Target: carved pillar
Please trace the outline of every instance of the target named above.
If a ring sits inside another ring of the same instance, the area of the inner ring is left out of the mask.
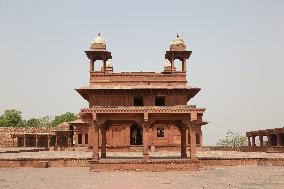
[[[93,135],[93,150],[92,159],[95,160],[99,160],[99,129],[97,123],[97,121],[95,120],[92,121]]]
[[[268,134],[267,136],[268,140],[268,146],[271,146],[272,144],[272,139],[271,135]]]
[[[126,125],[125,130],[125,139],[126,139],[125,143],[126,145],[130,145],[130,129],[131,125]]]
[[[173,72],[174,64],[174,59],[172,58],[170,59],[171,65],[171,72]]]
[[[246,137],[248,138],[248,146],[251,147],[251,143],[250,136]]]
[[[174,143],[173,138],[173,126],[174,125],[170,124],[169,135],[169,144],[173,144]]]
[[[194,123],[191,123],[189,128],[190,130],[190,159],[193,160],[197,160],[196,149],[196,140],[195,127],[196,127]]]
[[[70,140],[71,142],[70,137],[70,132],[69,132],[65,135],[67,135],[67,147],[68,147],[72,146],[69,144],[71,144]]]
[[[59,134],[56,134],[55,137],[55,147],[59,146],[58,145],[58,139],[57,135]]]
[[[276,133],[277,139],[277,146],[281,146],[281,137],[279,132]]]
[[[188,136],[187,132],[187,128],[186,125],[182,124],[180,129],[181,135],[181,158],[187,158],[187,136],[188,138],[187,134]]]
[[[182,71],[185,72],[186,72],[186,61],[185,57],[182,61]]]
[[[91,58],[90,63],[90,71],[94,71],[94,62]]]
[[[263,146],[263,136],[261,134],[259,137],[260,142],[260,146]]]
[[[15,140],[14,142],[14,136],[12,136],[12,145],[14,148],[14,144]]]
[[[103,72],[106,73],[106,58],[104,58],[103,61]]]
[[[47,138],[47,147],[49,147],[50,143],[50,135],[48,135]]]
[[[252,136],[252,146],[256,146],[255,140],[255,136]]]
[[[104,127],[102,128],[101,129],[102,140],[101,151],[101,156],[102,158],[106,158],[106,152],[107,138],[107,134],[106,136],[107,131],[105,127]]]
[[[23,146],[26,147],[26,137],[24,133],[23,144],[24,142]]]
[[[35,140],[36,138],[35,142],[35,146],[38,147],[38,135],[35,135]]]
[[[149,159],[148,145],[149,129],[148,121],[144,120],[143,127],[143,159],[144,161],[148,161]]]

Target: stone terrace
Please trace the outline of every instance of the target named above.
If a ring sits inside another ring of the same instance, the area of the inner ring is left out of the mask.
[[[9,153],[0,153],[0,160],[7,159],[20,159],[24,158],[33,159],[51,159],[64,158],[69,159],[67,158],[82,159],[91,159],[92,155],[92,152],[78,151],[42,151],[38,152],[31,152]],[[197,154],[198,158],[280,158],[284,158],[284,153],[276,153],[254,152],[249,152],[227,151],[198,151]],[[125,158],[142,158],[142,152],[108,152],[106,157],[118,159],[118,157]],[[150,158],[162,158],[160,159],[167,158],[180,158],[180,152],[174,152],[162,151],[160,152],[150,152]]]

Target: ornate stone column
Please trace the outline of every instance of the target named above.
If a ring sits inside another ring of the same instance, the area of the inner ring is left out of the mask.
[[[71,142],[70,137],[70,130],[67,134],[67,147],[70,147],[71,145],[71,143],[70,140]]]
[[[172,58],[170,59],[171,65],[171,72],[173,72],[174,64],[174,59]]]
[[[260,142],[260,146],[263,146],[263,136],[261,134],[259,137]]]
[[[94,71],[94,62],[91,58],[90,63],[90,71]]]
[[[24,142],[23,146],[26,147],[26,138],[24,133],[23,144]]]
[[[252,136],[252,146],[256,146],[255,140],[255,136]]]
[[[251,147],[251,143],[250,136],[246,137],[248,138],[248,146]]]
[[[36,138],[35,142],[35,146],[38,147],[38,135],[35,135],[35,140]]]
[[[192,122],[190,125],[189,130],[190,128],[190,159],[193,160],[197,160],[196,149],[196,136],[195,131],[196,123]]]
[[[148,161],[149,159],[148,145],[149,129],[148,120],[144,120],[143,127],[143,159],[144,161]]]
[[[50,141],[50,135],[48,135],[47,138],[47,146],[49,149]]]
[[[277,146],[281,146],[281,137],[279,132],[276,133],[277,139]]]
[[[15,140],[14,142],[14,136],[12,134],[12,146],[14,147],[15,146],[14,144]]]
[[[106,158],[106,152],[107,138],[107,134],[106,136],[107,131],[105,127],[102,127],[101,130],[102,139],[101,152],[101,156],[102,158]]]
[[[188,137],[187,130],[187,125],[189,124],[185,125],[187,124],[182,124],[180,129],[181,135],[181,158],[187,158],[187,142],[188,144],[187,140],[188,142],[187,137]]]
[[[185,72],[186,72],[186,59],[185,57],[182,61],[182,71]]]
[[[107,61],[105,57],[103,60],[103,72],[106,73],[106,61]]]
[[[58,145],[58,138],[56,133],[55,138],[55,147],[59,146]]]
[[[268,141],[268,146],[271,146],[272,144],[272,138],[270,134],[267,135]]]
[[[93,150],[92,159],[95,160],[99,160],[99,129],[96,118],[96,114],[93,114],[93,120],[91,124],[92,124],[93,138]]]

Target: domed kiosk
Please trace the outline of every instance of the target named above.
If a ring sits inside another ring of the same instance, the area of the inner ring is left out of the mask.
[[[170,71],[168,70],[166,71],[165,69],[165,73],[181,72],[186,72],[186,60],[189,59],[190,55],[191,55],[192,51],[188,51],[186,50],[186,46],[184,40],[177,34],[176,38],[170,43],[170,50],[168,51],[166,51],[165,58],[170,61],[171,67]],[[181,61],[182,65],[182,69],[180,70],[176,70],[175,67],[174,63],[176,59]]]

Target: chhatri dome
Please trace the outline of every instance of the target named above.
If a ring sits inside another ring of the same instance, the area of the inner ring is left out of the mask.
[[[98,50],[98,51],[102,50],[106,50],[106,43],[104,39],[100,36],[100,33],[98,33],[98,35],[92,40],[90,49],[93,50]]]
[[[170,43],[170,51],[184,51],[186,50],[186,46],[184,41],[177,33],[177,37]]]

